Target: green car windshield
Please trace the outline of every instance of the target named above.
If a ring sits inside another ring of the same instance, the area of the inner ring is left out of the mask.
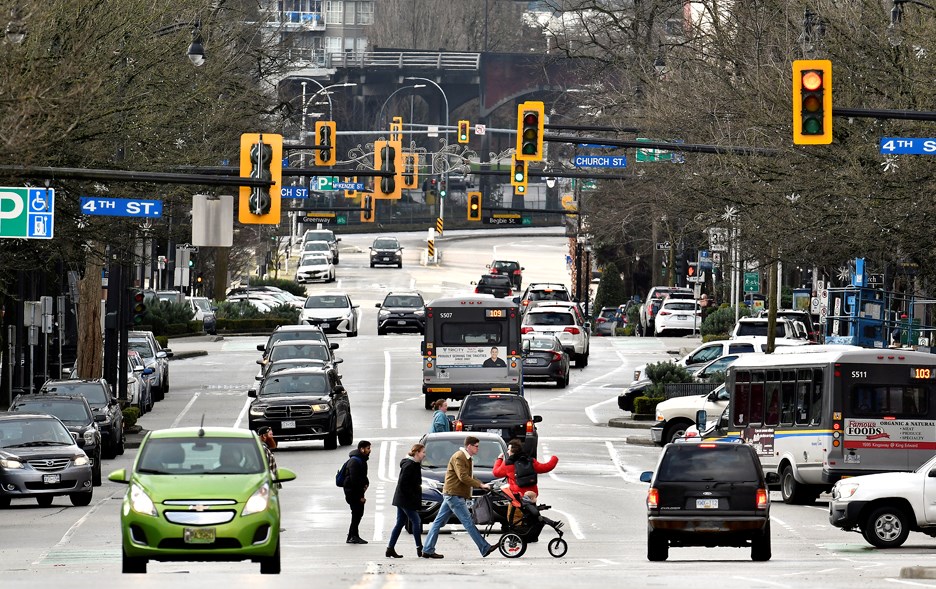
[[[136,469],[140,474],[190,475],[217,474],[229,475],[254,474],[264,472],[265,465],[258,446],[254,440],[242,438],[214,437],[199,438],[189,437],[149,439],[141,450]]]

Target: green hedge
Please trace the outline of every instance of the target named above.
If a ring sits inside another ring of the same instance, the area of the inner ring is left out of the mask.
[[[217,319],[217,331],[243,332],[244,331],[274,329],[282,325],[293,325],[296,321],[291,321],[285,318],[256,318],[252,319]]]
[[[168,336],[162,335],[156,335],[155,338],[156,340],[162,348],[167,348],[168,346]]]
[[[657,404],[665,400],[664,397],[651,397],[641,396],[634,399],[634,414],[639,414],[650,415],[654,414]]]
[[[140,415],[140,411],[138,407],[133,406],[127,407],[122,410],[123,417],[124,429],[130,428],[135,425]]]

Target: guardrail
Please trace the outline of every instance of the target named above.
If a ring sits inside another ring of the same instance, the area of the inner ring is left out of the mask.
[[[289,58],[297,67],[305,63],[320,67],[331,68],[386,68],[428,70],[478,71],[480,67],[480,53],[427,52],[326,52],[321,49],[293,48],[289,50]]]
[[[664,395],[666,399],[679,397],[705,395],[718,387],[718,384],[708,383],[674,383],[665,385]]]

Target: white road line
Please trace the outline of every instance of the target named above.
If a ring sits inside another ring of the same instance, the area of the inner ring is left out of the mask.
[[[564,511],[553,508],[548,511],[551,511],[564,516],[569,525],[569,529],[576,539],[584,540],[585,536],[582,532],[577,520],[570,514]]]
[[[193,396],[173,422],[170,426],[170,428],[176,428],[199,396],[201,392],[195,392]]]
[[[640,470],[624,464],[621,460],[619,455],[615,450],[612,442],[606,440],[605,444],[613,463],[617,466],[620,471],[621,476],[626,482],[639,483],[639,476]]]
[[[585,413],[588,418],[591,422],[599,425],[600,421],[595,414],[594,410],[599,406],[613,402],[617,400],[616,396],[601,402],[592,405],[585,408]]]
[[[387,430],[389,422],[390,387],[391,367],[391,357],[389,351],[384,350],[385,367],[383,388],[384,386],[384,392],[381,410],[382,427]]]
[[[398,411],[398,406],[405,401],[398,401],[391,404],[390,415],[390,429],[396,429],[398,421],[397,417]]]
[[[247,414],[251,403],[251,399],[249,397],[245,402],[244,406],[240,412],[235,422],[234,427],[239,428],[241,427],[244,419]]]
[[[932,587],[936,586],[932,583],[926,583],[911,581],[905,579],[891,578],[885,578],[884,580],[889,582],[902,584],[907,585],[923,587]]]
[[[57,543],[52,547],[41,553],[37,559],[32,565],[39,565],[46,559],[50,552],[61,548],[68,544],[77,531],[80,526],[86,521],[100,508],[112,498],[116,494],[125,492],[125,489],[116,489],[110,495],[99,501],[71,526]]]
[[[763,584],[775,586],[780,587],[792,587],[790,585],[783,583],[769,581],[765,579],[761,578],[751,578],[747,577],[735,576],[733,578],[745,581],[749,581],[753,584]]]

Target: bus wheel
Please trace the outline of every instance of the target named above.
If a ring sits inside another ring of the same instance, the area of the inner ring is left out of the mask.
[[[784,466],[781,476],[781,495],[784,503],[800,505],[814,503],[816,496],[809,487],[796,481],[791,466],[788,464]]]
[[[432,404],[435,400],[436,399],[432,396],[428,394],[424,394],[424,407],[427,411],[428,410],[432,409]]]

